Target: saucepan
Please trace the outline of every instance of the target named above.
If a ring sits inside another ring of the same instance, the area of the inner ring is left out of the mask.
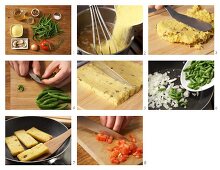
[[[86,27],[90,26],[92,22],[89,8],[86,9],[78,13],[77,18],[77,35]],[[100,12],[103,18],[106,23],[106,24],[113,25],[115,21],[116,14],[114,8],[108,7],[99,7]],[[116,53],[114,53],[114,55],[118,54],[122,55],[123,54],[128,54],[129,49],[134,39],[134,30],[133,28],[128,39],[127,45],[123,50],[119,51]],[[79,53],[84,54],[93,54],[91,53],[86,51],[77,45]]]

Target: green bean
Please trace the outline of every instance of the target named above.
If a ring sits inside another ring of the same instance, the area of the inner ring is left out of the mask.
[[[214,61],[192,61],[190,65],[182,71],[184,71],[185,72],[185,76],[186,80],[190,80],[189,81],[188,87],[196,90],[200,88],[200,87],[210,83],[214,77]]]
[[[58,101],[58,99],[56,98],[49,98],[42,102],[43,105],[46,105],[56,101]]]
[[[63,90],[56,88],[50,87],[45,89],[38,95],[38,97],[36,99],[36,104],[37,104],[39,108],[44,109],[51,109],[62,110],[67,109],[68,103],[70,103],[71,99],[71,97],[67,95],[63,92]]]
[[[68,104],[66,103],[62,104],[61,104],[57,106],[58,107],[54,109],[58,110],[66,110],[68,106]]]
[[[52,97],[59,99],[64,100],[70,101],[71,99],[71,97],[69,96],[65,96],[54,94],[49,92],[48,94]]]
[[[49,109],[55,109],[56,107],[57,106],[61,103],[59,101],[55,101],[55,102],[47,104],[38,104],[38,106],[42,109],[48,110]]]
[[[32,27],[33,33],[33,39],[36,40],[40,41],[41,40],[50,38],[55,36],[63,32],[59,27],[57,22],[56,24],[56,22],[52,20],[50,15],[46,16],[48,17],[42,16],[37,24]]]

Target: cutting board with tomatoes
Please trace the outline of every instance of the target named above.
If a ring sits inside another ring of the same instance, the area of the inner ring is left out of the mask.
[[[90,131],[85,129],[81,128],[78,127],[77,132],[77,139],[78,143],[84,150],[87,154],[86,156],[83,152],[78,152],[77,156],[78,164],[89,164],[93,163],[88,163],[89,157],[92,157],[98,164],[103,165],[113,165],[110,160],[110,153],[112,153],[106,149],[111,148],[112,148],[117,145],[118,140],[114,140],[111,144],[109,144],[105,142],[101,142],[96,140],[96,133]],[[135,116],[131,121],[126,128],[121,131],[121,134],[129,138],[130,133],[131,134],[135,137],[137,142],[137,146],[142,147],[143,147],[143,117]],[[129,156],[128,160],[120,164],[125,165],[137,165],[142,164],[143,160],[142,158],[136,158],[133,156]],[[99,117],[88,117],[91,119],[99,123]]]
[[[48,55],[52,54],[59,55],[70,55],[71,53],[71,6],[65,5],[44,5],[46,6],[40,5],[42,6],[36,5],[32,5],[18,6],[19,5],[14,6],[8,5],[5,7],[6,11],[6,15],[5,22],[6,26],[5,37],[6,40],[5,49],[6,54],[12,54],[29,55],[33,54],[34,55]],[[29,48],[33,44],[37,44],[40,45],[43,40],[41,41],[34,41],[33,38],[33,34],[32,27],[34,24],[32,25],[28,24],[24,21],[17,21],[13,16],[13,11],[17,8],[27,11],[30,16],[32,15],[30,14],[32,9],[36,8],[40,10],[40,16],[36,18],[35,19],[35,24],[39,22],[40,17],[44,15],[48,16],[50,13],[52,17],[54,13],[59,12],[62,16],[62,18],[58,21],[56,21],[59,25],[63,33],[52,38],[48,39],[48,42],[52,44],[55,48],[54,47],[52,51],[45,50],[41,48],[41,49],[37,51],[33,51]],[[22,38],[28,38],[29,44],[28,42],[29,47],[28,49],[22,50],[15,50],[11,49],[11,42],[10,27],[14,24],[22,24],[24,29]]]
[[[6,95],[5,93],[6,99],[6,109],[9,110],[32,110],[39,109],[35,102],[36,98],[42,91],[47,86],[38,83],[36,82],[28,76],[26,77],[20,77],[10,66],[8,62],[5,62],[6,74]],[[41,69],[42,73],[44,71],[46,67],[51,62],[47,61],[41,61]],[[71,93],[71,86],[70,84],[62,88],[64,92],[70,95]],[[24,91],[22,92],[18,91],[18,85],[23,85],[24,87]]]
[[[143,90],[142,88],[139,92],[132,96],[127,100],[123,103],[117,106],[113,105],[113,104],[97,95],[93,92],[83,87],[78,83],[77,88],[77,105],[78,109],[83,110],[141,110],[143,107]],[[142,64],[142,62],[137,62],[140,64]]]
[[[148,48],[149,52],[148,53],[152,55],[162,55],[169,54],[178,55],[191,54],[200,55],[209,54],[213,54],[214,50],[214,38],[210,39],[207,43],[203,44],[203,49],[199,50],[195,48],[191,47],[191,48],[187,45],[176,43],[170,43],[167,41],[161,39],[157,34],[156,26],[160,21],[168,19],[172,19],[172,18],[165,9],[162,9],[151,13],[149,13],[148,22]],[[178,12],[184,14],[186,13],[186,10],[192,7],[191,5],[187,5],[185,6],[173,6],[174,9]],[[208,11],[213,13],[214,11],[214,6],[212,5],[202,5],[202,8],[207,10]]]

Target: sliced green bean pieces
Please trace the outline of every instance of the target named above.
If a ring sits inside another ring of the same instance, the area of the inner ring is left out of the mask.
[[[190,65],[182,71],[186,72],[185,73],[186,80],[190,80],[189,81],[188,87],[192,89],[197,90],[201,87],[205,85],[210,83],[214,77],[214,61],[192,61]]]

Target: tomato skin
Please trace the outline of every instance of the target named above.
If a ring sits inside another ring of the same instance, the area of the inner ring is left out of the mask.
[[[123,162],[127,161],[127,160],[131,154],[132,155],[137,158],[142,158],[143,155],[143,151],[142,147],[138,147],[136,144],[136,139],[133,135],[129,135],[130,140],[128,141],[122,140],[118,140],[118,143],[117,141],[116,146],[109,148],[111,147],[107,147],[107,149],[110,153],[110,160],[112,164],[119,164]],[[97,133],[96,139],[99,141],[106,142],[109,144],[111,144],[113,141],[114,140],[112,136],[110,136],[103,132],[102,132],[98,134]]]
[[[110,144],[113,142],[113,137],[105,134],[103,133],[99,133],[96,135],[96,139],[99,141],[106,142]]]
[[[46,41],[48,40],[43,40],[40,44],[41,49],[45,50],[46,51],[50,51],[51,50],[51,46],[50,42]]]

